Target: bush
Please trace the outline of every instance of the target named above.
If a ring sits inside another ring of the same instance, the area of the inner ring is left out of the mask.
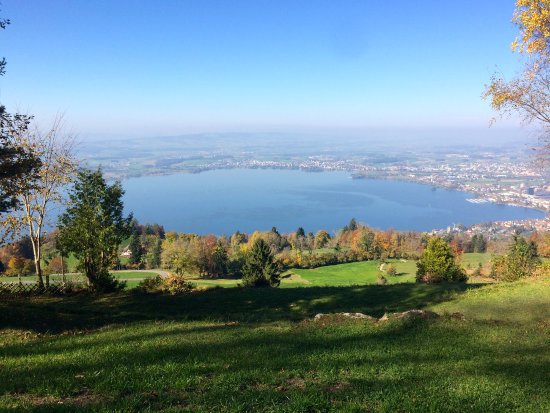
[[[195,287],[191,282],[186,281],[182,275],[172,274],[165,278],[164,278],[159,275],[144,280],[137,286],[137,291],[150,294],[159,293],[168,293],[174,295],[185,293],[192,291]]]
[[[123,290],[126,286],[126,281],[122,281],[117,279],[111,274],[108,272],[102,272],[102,273],[94,275],[90,281],[89,285],[89,289],[92,291],[101,293],[114,292]]]
[[[464,270],[456,263],[454,254],[449,244],[440,237],[430,237],[420,259],[417,263],[417,272],[416,276],[417,282],[436,283],[446,281],[456,281],[463,282],[467,280],[467,276]]]
[[[390,276],[395,276],[399,273],[397,273],[397,268],[395,264],[391,263],[387,265],[386,269],[386,273]]]
[[[185,280],[183,276],[174,274],[169,276],[162,280],[163,282],[162,291],[164,291],[174,295],[190,292],[193,288],[193,284]]]
[[[544,262],[537,266],[534,272],[534,276],[538,277],[543,276],[545,277],[550,276],[550,262]]]
[[[479,277],[481,277],[483,275],[482,270],[482,265],[483,264],[479,263],[477,268],[473,271],[472,276]]]
[[[491,275],[494,278],[504,281],[515,281],[522,278],[534,275],[541,262],[538,256],[536,244],[533,242],[528,242],[522,237],[516,236],[515,235],[506,255],[493,257]]]
[[[379,275],[377,279],[377,284],[379,285],[383,285],[387,284],[388,281],[387,280],[383,275]]]
[[[162,292],[163,282],[163,278],[159,275],[151,278],[147,278],[141,281],[138,286],[137,289],[142,292],[147,293],[155,293]]]

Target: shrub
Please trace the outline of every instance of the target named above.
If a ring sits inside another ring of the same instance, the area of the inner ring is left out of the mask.
[[[417,263],[417,272],[416,276],[417,282],[436,283],[446,281],[458,281],[462,282],[467,280],[467,276],[463,269],[456,263],[454,254],[449,244],[440,237],[430,237],[420,259]]]
[[[544,262],[537,266],[537,267],[534,272],[534,276],[542,276],[547,277],[545,276],[550,276],[550,262]]]
[[[137,289],[142,292],[147,293],[157,293],[162,291],[163,283],[163,278],[159,275],[151,278],[147,278],[141,281],[138,286]]]
[[[377,284],[379,285],[383,285],[387,284],[388,281],[387,280],[384,276],[380,274],[377,279]]]
[[[395,264],[391,263],[387,265],[386,269],[386,273],[390,276],[395,276],[399,273],[397,273],[397,268]]]
[[[185,280],[183,276],[174,274],[169,276],[162,280],[163,282],[162,290],[171,294],[175,295],[188,292],[193,289],[193,284]]]
[[[506,255],[493,257],[492,264],[491,276],[502,281],[515,281],[521,278],[533,275],[540,264],[540,260],[538,256],[536,244],[533,242],[528,242],[522,237],[516,236],[515,235]]]
[[[481,277],[483,275],[482,270],[482,265],[483,264],[479,263],[476,269],[473,271],[472,276],[479,277]]]
[[[114,292],[123,290],[126,286],[126,281],[122,281],[117,279],[111,274],[107,271],[102,271],[102,272],[91,275],[88,280],[89,288],[92,291],[101,293]]]

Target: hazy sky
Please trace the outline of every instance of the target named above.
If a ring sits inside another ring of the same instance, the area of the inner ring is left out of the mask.
[[[0,34],[0,55],[8,59],[7,75],[0,79],[0,101],[9,107],[29,111],[44,119],[62,110],[72,128],[82,134],[136,135],[173,134],[202,131],[243,131],[360,130],[364,128],[486,128],[492,113],[487,102],[480,99],[484,86],[496,68],[509,77],[520,69],[518,58],[509,51],[517,30],[510,21],[514,7],[514,0],[398,0],[394,1],[352,0],[164,0],[160,1],[84,0],[2,0],[2,16],[12,19],[12,24]]]

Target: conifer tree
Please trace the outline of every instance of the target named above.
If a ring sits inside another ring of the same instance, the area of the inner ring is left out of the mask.
[[[66,211],[60,216],[58,225],[60,231],[58,239],[67,253],[72,252],[79,261],[79,268],[85,275],[91,288],[100,291],[114,290],[118,285],[117,281],[109,274],[109,270],[116,260],[118,246],[131,232],[132,214],[124,218],[122,197],[124,192],[120,183],[107,184],[100,169],[95,171],[83,170],[78,173],[78,177],[70,194],[70,204]]]
[[[463,269],[456,263],[454,254],[449,244],[439,237],[430,237],[420,259],[417,263],[417,271],[416,278],[418,282],[436,283],[446,281],[466,281],[467,277]]]
[[[279,273],[277,267],[274,262],[274,257],[268,244],[263,239],[259,238],[254,243],[250,251],[247,253],[245,263],[243,269],[243,284],[247,286],[262,287],[273,286],[277,286],[280,284]]]

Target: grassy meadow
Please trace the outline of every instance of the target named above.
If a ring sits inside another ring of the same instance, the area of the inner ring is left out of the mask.
[[[127,283],[126,288],[135,288],[143,279],[153,277],[157,275],[157,273],[152,271],[135,271],[129,270],[127,271],[124,270],[120,271],[111,271],[114,277]],[[83,275],[76,273],[66,274],[66,279],[70,282],[81,283],[85,282],[85,278]],[[17,282],[17,277],[0,276],[0,282]],[[37,280],[36,276],[31,275],[22,277],[22,281],[26,283],[33,282]],[[59,274],[52,274],[49,279],[53,282],[60,282],[63,277]]]
[[[292,269],[282,274],[281,287],[286,288],[321,286],[347,286],[376,284],[379,276],[384,275],[390,284],[415,282],[416,260],[407,260],[389,259],[387,263],[392,263],[396,266],[398,274],[394,276],[388,276],[385,272],[385,267],[380,268],[379,261],[367,261],[327,266],[311,269]],[[141,271],[124,270],[112,272],[115,277],[126,282],[126,289],[136,288],[143,279],[156,276],[156,271]],[[470,273],[477,268],[478,263],[482,263],[485,273],[489,274],[491,254],[469,253],[462,255],[461,262],[462,266]],[[203,287],[221,287],[226,288],[239,286],[240,279],[207,279],[196,277],[187,278],[195,285]],[[84,277],[76,273],[67,274],[67,279],[74,282],[84,282]],[[17,277],[1,276],[0,282],[17,282]],[[25,276],[22,281],[29,282],[36,282],[36,276]],[[53,282],[61,280],[61,275],[56,274],[49,276]],[[475,282],[480,280],[471,279]]]
[[[505,284],[424,285],[412,283],[328,287],[312,284],[304,288],[254,289],[237,288],[208,290],[179,296],[145,295],[130,291],[104,296],[83,295],[64,298],[11,299],[0,302],[0,411],[206,411],[219,412],[410,411],[547,412],[550,408],[550,278]],[[434,320],[370,322],[354,320],[311,321],[318,312],[362,312],[378,317],[385,313],[413,309],[431,309],[444,316]],[[448,315],[458,311],[464,313],[465,320]]]

